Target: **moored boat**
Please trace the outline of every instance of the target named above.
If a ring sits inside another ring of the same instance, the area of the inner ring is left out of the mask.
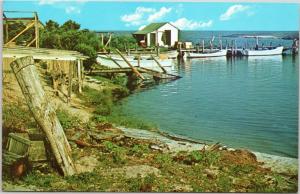
[[[244,50],[244,55],[247,56],[261,56],[278,55],[282,55],[283,51],[283,46],[281,46],[274,48],[270,49],[266,49],[250,50],[248,49]]]
[[[189,52],[185,53],[187,58],[200,58],[215,57],[219,57],[226,56],[227,52],[227,50],[225,49],[221,49],[223,50],[219,50],[210,52],[199,53],[201,52]]]
[[[106,66],[112,68],[127,68],[129,67],[127,63],[119,56],[115,55],[98,55],[97,60],[97,62],[104,66]],[[126,56],[126,58],[132,66],[137,67],[141,67],[148,68],[156,70],[156,69],[160,69],[155,60],[149,58],[141,57],[139,61],[136,56]],[[169,68],[173,67],[173,59],[165,59],[155,58],[160,64],[162,66],[165,68],[169,69]]]

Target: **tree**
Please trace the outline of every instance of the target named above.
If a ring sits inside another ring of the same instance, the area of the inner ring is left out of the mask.
[[[51,31],[58,30],[59,26],[60,25],[56,22],[52,20],[50,20],[46,22],[46,24],[45,28],[47,31]]]
[[[69,20],[68,21],[64,23],[61,27],[62,29],[67,30],[79,30],[80,28],[80,24],[76,23],[75,21]]]

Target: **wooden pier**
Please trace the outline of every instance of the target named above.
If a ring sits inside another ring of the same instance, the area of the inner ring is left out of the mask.
[[[169,73],[166,70],[152,54],[151,56],[152,60],[154,60],[157,65],[162,71],[159,71],[139,66],[137,67],[132,65],[122,53],[117,49],[116,48],[116,53],[120,55],[123,60],[125,61],[128,66],[129,67],[121,67],[121,66],[117,61],[110,57],[107,57],[111,60],[120,68],[99,69],[97,70],[92,70],[88,72],[85,72],[89,75],[93,75],[114,74],[124,73],[128,75],[129,76],[133,74],[139,79],[143,80],[147,80],[146,79],[143,74],[146,74],[152,76],[154,80],[173,80],[181,78],[180,76]]]

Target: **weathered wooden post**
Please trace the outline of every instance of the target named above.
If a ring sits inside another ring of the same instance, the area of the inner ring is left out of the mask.
[[[10,65],[15,75],[24,96],[27,104],[33,115],[35,119],[46,135],[49,142],[57,163],[65,176],[73,175],[76,171],[75,167],[72,160],[71,153],[71,148],[65,135],[62,127],[56,115],[55,111],[51,105],[43,89],[39,79],[38,74],[34,65],[34,61],[32,57],[22,57],[12,62]]]
[[[141,54],[139,54],[138,57],[138,67],[140,67]]]
[[[34,12],[34,19],[35,33],[35,38],[36,48],[39,48],[39,26],[38,17],[36,12]]]
[[[82,69],[81,65],[81,61],[79,58],[77,61],[77,69],[78,83],[78,92],[81,93],[82,93],[82,86],[81,71],[81,67]]]
[[[73,62],[70,62],[69,65],[68,82],[69,80],[68,91],[68,103],[72,102],[71,101],[72,91],[72,84],[73,72],[72,74],[73,70]]]

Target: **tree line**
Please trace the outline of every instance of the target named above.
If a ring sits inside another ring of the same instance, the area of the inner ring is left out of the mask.
[[[42,48],[50,48],[57,49],[72,50],[80,52],[90,58],[84,61],[84,66],[87,68],[96,63],[97,53],[98,51],[102,50],[104,46],[102,45],[100,37],[95,31],[91,31],[87,29],[81,29],[81,25],[71,20],[66,21],[64,24],[60,25],[56,22],[52,20],[50,20],[45,23],[44,29],[40,29],[40,41],[39,46]],[[105,49],[109,51],[116,48],[120,50],[125,50],[125,48],[133,48],[136,44],[136,40],[130,35],[113,35],[111,40],[110,47]],[[18,34],[18,33],[27,26],[21,22],[16,22],[9,25],[9,37],[11,38]],[[33,39],[34,35],[34,28],[32,28],[16,39],[16,44],[21,45]],[[107,41],[107,38],[103,41]]]

